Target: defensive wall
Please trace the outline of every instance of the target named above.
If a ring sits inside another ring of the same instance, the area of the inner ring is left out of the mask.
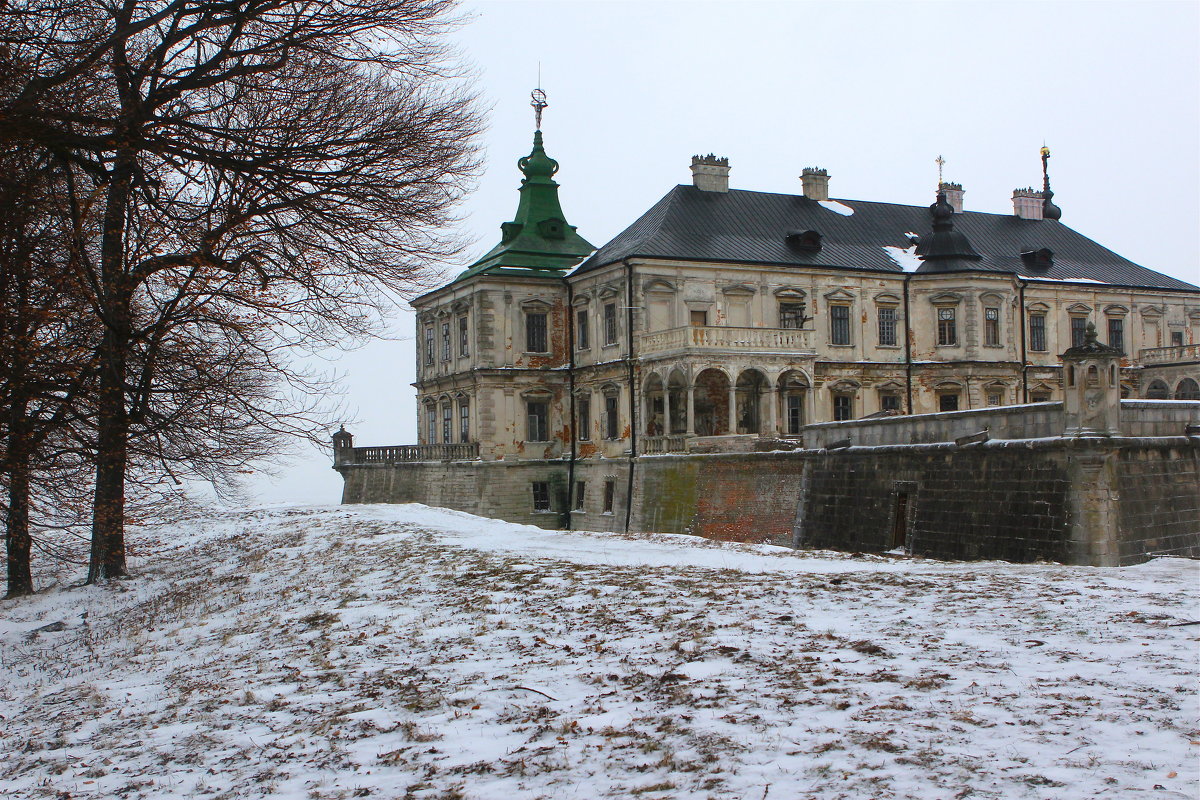
[[[1104,566],[1137,563],[1157,554],[1200,557],[1200,402],[1119,400],[1119,435],[1063,435],[1069,408],[1053,403],[809,425],[799,441],[758,440],[755,452],[663,454],[622,459],[520,460],[363,461],[351,445],[335,451],[336,467],[345,478],[343,503],[419,502],[547,528],[685,533],[717,539],[870,552],[894,550],[946,559],[1000,559],[1019,562],[1050,561]],[[534,510],[530,486],[537,481],[549,485],[550,509]],[[583,483],[582,503],[571,490]],[[602,493],[608,481],[615,487],[609,498]]]

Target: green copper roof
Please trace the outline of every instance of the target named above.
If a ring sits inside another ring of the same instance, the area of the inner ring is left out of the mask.
[[[596,248],[576,233],[576,227],[566,223],[558,197],[558,184],[552,179],[559,167],[558,162],[548,156],[543,147],[542,131],[536,130],[532,152],[517,163],[525,177],[521,183],[519,204],[514,220],[501,224],[502,236],[501,242],[456,278],[455,282],[483,273],[496,274],[529,274],[560,278]]]

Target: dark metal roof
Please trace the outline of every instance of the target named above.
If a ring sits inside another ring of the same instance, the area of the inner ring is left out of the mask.
[[[909,232],[928,238],[933,231],[929,207],[851,200],[833,201],[853,209],[854,214],[846,216],[803,196],[734,190],[725,193],[704,191],[682,184],[674,188],[630,226],[578,267],[575,275],[630,257],[640,257],[821,267],[893,273],[906,271],[883,248],[910,249]],[[1192,291],[1200,288],[1137,265],[1054,220],[1023,220],[1016,216],[967,211],[953,216],[954,229],[965,235],[982,259],[969,265],[971,270],[1013,273],[1041,281],[1079,279],[1123,286]],[[787,234],[811,230],[820,234],[820,249],[794,247],[787,242]],[[1044,249],[1054,253],[1049,268],[1029,267],[1020,255]]]

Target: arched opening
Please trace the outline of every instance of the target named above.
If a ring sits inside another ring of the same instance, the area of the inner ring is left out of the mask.
[[[693,390],[694,396],[695,430],[698,436],[707,436],[724,435],[728,433],[730,382],[728,376],[722,371],[715,369],[706,369],[697,376]]]
[[[666,418],[666,401],[663,381],[659,375],[651,374],[646,380],[643,388],[644,410],[644,434],[648,436],[658,436],[665,434]]]
[[[687,380],[679,370],[672,370],[668,379],[667,388],[669,399],[669,434],[682,434],[687,432]]]
[[[1200,400],[1200,385],[1194,379],[1188,378],[1184,378],[1177,386],[1175,392],[1175,399],[1180,400]]]
[[[738,377],[736,385],[736,432],[740,434],[756,434],[762,431],[762,399],[768,384],[764,375],[756,370],[745,370]]]
[[[1167,384],[1160,380],[1155,380],[1148,385],[1146,392],[1146,399],[1170,399],[1170,392]]]
[[[779,418],[782,422],[783,435],[796,436],[801,434],[801,430],[806,421],[806,399],[810,386],[806,376],[802,373],[795,371],[787,371],[781,375],[778,382],[779,402]]]

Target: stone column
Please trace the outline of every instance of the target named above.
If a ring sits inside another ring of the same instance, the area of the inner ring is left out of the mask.
[[[737,403],[736,382],[731,382],[729,390],[728,425],[728,434],[735,434],[737,430]]]
[[[768,402],[768,419],[767,432],[773,437],[778,437],[780,433],[778,419],[779,416],[778,411],[779,400],[781,396],[780,392],[772,386],[765,394]]]
[[[1120,566],[1118,493],[1117,486],[1117,457],[1114,450],[1106,450],[1102,440],[1096,439],[1095,450],[1073,449],[1067,452],[1068,500],[1069,510],[1068,543],[1070,564],[1098,566]]]
[[[672,421],[671,407],[670,388],[669,384],[664,384],[663,399],[664,397],[664,418],[662,435],[671,435],[671,419]]]
[[[695,436],[694,404],[694,392],[695,386],[693,384],[685,388],[687,398],[686,411],[686,434],[689,436]]]

